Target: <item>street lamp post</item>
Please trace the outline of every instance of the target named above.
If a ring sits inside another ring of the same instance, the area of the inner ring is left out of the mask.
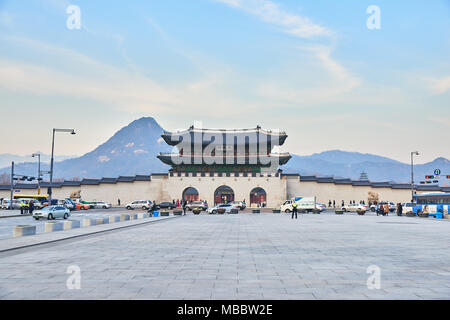
[[[415,201],[414,200],[414,177],[413,164],[414,166],[413,157],[415,155],[419,155],[419,152],[417,151],[413,151],[415,152],[411,152],[411,200],[412,198],[411,202]]]
[[[75,133],[74,129],[57,129],[53,128],[52,145],[51,160],[50,167],[50,171],[49,194],[49,206],[53,205],[52,204],[52,186],[53,176],[54,156],[54,148],[55,132],[65,132],[74,135]]]
[[[40,194],[40,185],[41,175],[40,164],[41,160],[40,157],[41,157],[40,153],[35,153],[37,154],[32,154],[32,156],[33,158],[37,156],[38,158],[38,171],[37,180],[38,182],[37,181],[38,187],[38,194]]]
[[[14,186],[14,160],[11,165],[11,171],[10,184],[11,182],[10,191],[10,210],[13,210],[13,204]]]

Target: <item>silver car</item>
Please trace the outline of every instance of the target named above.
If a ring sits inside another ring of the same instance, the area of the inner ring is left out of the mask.
[[[139,209],[148,210],[151,206],[152,208],[152,201],[146,200],[136,200],[126,205],[126,207],[128,210]]]
[[[225,211],[225,213],[230,213],[232,209],[237,209],[237,207],[231,204],[220,204],[216,206],[211,208],[208,208],[207,211],[210,214],[217,214],[219,209],[224,209]]]
[[[8,199],[3,199],[1,205],[1,209],[9,209],[10,207],[10,200]],[[20,209],[20,202],[14,198],[12,208],[15,209]]]
[[[37,220],[41,218],[45,218],[49,220],[53,220],[57,218],[61,218],[66,219],[70,216],[70,210],[62,206],[58,205],[54,206],[49,206],[33,212],[33,218]]]
[[[95,207],[95,208],[104,209],[108,209],[112,207],[112,204],[110,203],[105,202],[101,201],[102,202],[96,202]]]

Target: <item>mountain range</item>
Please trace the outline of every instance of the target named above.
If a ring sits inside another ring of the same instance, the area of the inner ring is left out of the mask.
[[[173,149],[165,143],[161,137],[164,130],[153,117],[145,117],[134,121],[114,134],[111,138],[91,152],[79,157],[75,157],[68,159],[56,158],[63,161],[55,161],[54,178],[90,178],[113,177],[166,172],[170,168],[155,157],[161,152],[168,152]],[[358,179],[361,173],[365,172],[371,181],[387,181],[406,182],[410,181],[410,165],[382,156],[337,150],[331,150],[307,156],[292,155],[292,159],[280,169],[287,173],[298,173],[304,175],[331,176]],[[432,175],[434,170],[438,168],[445,174],[450,174],[450,160],[443,158],[438,158],[428,163],[414,165],[416,180],[423,179],[425,175]],[[37,169],[36,161],[17,163],[15,167],[17,173],[25,175],[35,176]],[[10,172],[10,167],[0,168],[0,174]],[[42,170],[48,170],[48,163],[41,163]],[[48,161],[48,157],[42,156],[42,162]],[[0,155],[0,160],[4,159],[4,155]],[[8,155],[10,160],[15,155]]]

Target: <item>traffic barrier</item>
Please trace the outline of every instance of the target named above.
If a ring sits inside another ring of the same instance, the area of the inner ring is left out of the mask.
[[[13,237],[19,237],[24,236],[35,235],[36,233],[36,226],[26,225],[18,225],[13,228]]]
[[[179,216],[183,215],[182,214],[182,211],[180,210],[177,210],[173,211],[173,214]]]
[[[83,227],[87,227],[96,225],[96,220],[94,219],[88,218],[84,218],[82,221],[82,225]]]
[[[161,211],[160,214],[162,216],[169,216],[169,211]]]
[[[126,221],[130,220],[130,215],[128,214],[122,214],[121,213],[120,218],[121,223],[122,221]]]
[[[120,221],[120,216],[116,215],[117,216],[109,216],[109,223],[112,224],[110,223],[115,223]]]
[[[95,225],[109,224],[109,218],[96,218],[95,221]]]
[[[44,232],[49,232],[62,231],[63,229],[64,224],[61,222],[52,221],[50,222],[46,222],[44,225]]]
[[[252,209],[252,213],[255,214],[259,214],[260,213],[260,209]]]
[[[139,216],[135,213],[131,213],[130,215],[130,219],[128,220],[136,220],[138,217]]]
[[[271,211],[273,211],[273,213],[281,213],[281,210],[279,209],[275,209]]]
[[[81,225],[79,220],[68,220],[63,222],[63,230],[68,230],[78,228],[80,228],[80,224]]]
[[[138,213],[137,215],[137,219],[144,219],[148,217],[148,214],[146,213]]]

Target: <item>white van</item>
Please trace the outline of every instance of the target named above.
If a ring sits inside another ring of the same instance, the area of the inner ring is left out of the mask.
[[[298,205],[298,211],[301,212],[311,212],[318,209],[316,201],[316,197],[297,197],[290,200],[286,200],[280,207],[280,211],[283,212],[289,213],[293,211],[293,209],[292,205],[295,201]]]

